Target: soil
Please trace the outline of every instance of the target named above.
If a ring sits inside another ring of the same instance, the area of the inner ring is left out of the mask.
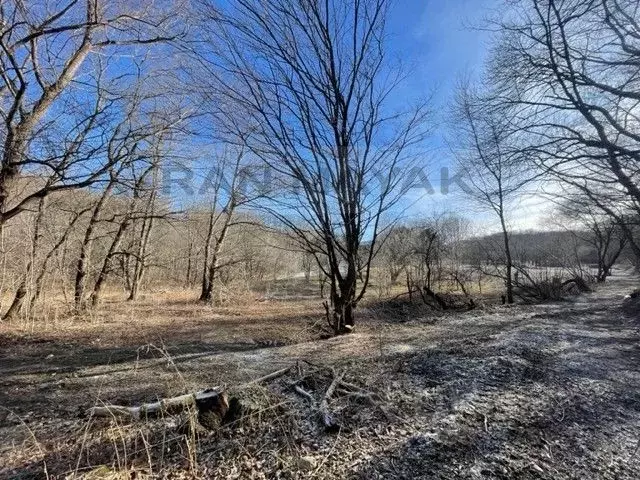
[[[623,298],[638,287],[638,278],[619,272],[593,292],[567,301],[538,305],[486,306],[467,312],[425,315],[413,310],[410,318],[380,315],[385,309],[362,309],[356,334],[317,341],[314,331],[322,311],[309,313],[311,301],[287,307],[288,314],[278,322],[277,313],[250,318],[202,309],[187,318],[185,309],[174,310],[171,327],[145,324],[143,319],[126,339],[117,321],[109,328],[76,328],[71,332],[28,333],[2,326],[0,337],[0,478],[145,478],[292,478],[575,479],[640,479],[640,317]],[[245,419],[210,431],[191,424],[189,415],[139,422],[86,418],[85,410],[94,405],[108,403],[130,405],[212,387],[224,388],[251,407]],[[318,406],[337,374],[354,388],[339,389],[329,401],[338,428],[329,432],[322,424]],[[263,385],[239,388],[245,382],[291,364],[291,373]],[[151,346],[140,332],[160,332]],[[308,398],[293,391],[294,384],[310,394]]]

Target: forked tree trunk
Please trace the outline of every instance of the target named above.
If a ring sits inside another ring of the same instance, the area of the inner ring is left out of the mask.
[[[108,276],[112,269],[113,258],[116,253],[127,230],[131,221],[132,209],[134,207],[130,206],[119,226],[111,243],[104,259],[99,273],[90,296],[90,303],[92,307],[96,307],[100,301],[103,288]]]
[[[357,271],[355,261],[351,261],[347,267],[347,273],[342,277],[337,266],[330,283],[331,287],[330,297],[331,301],[331,326],[336,335],[350,333],[354,330],[355,324],[356,293],[357,281]]]
[[[214,300],[213,296],[214,284],[219,268],[219,257],[229,229],[235,208],[235,204],[232,197],[225,207],[224,217],[220,231],[216,236],[215,229],[217,218],[214,209],[211,212],[205,247],[205,254],[201,294],[199,301],[206,303],[212,303]]]
[[[137,299],[140,287],[147,267],[146,258],[151,231],[152,231],[154,222],[152,217],[148,217],[143,220],[141,233],[141,237],[139,241],[139,247],[135,259],[129,294],[128,300],[132,301]]]
[[[154,223],[154,213],[156,201],[157,172],[156,168],[153,168],[153,186],[145,206],[144,216],[139,236],[137,253],[134,259],[134,266],[129,295],[128,300],[132,301],[137,299],[139,290],[146,270],[147,264],[146,259],[150,235],[153,229]]]
[[[49,251],[44,258],[40,266],[40,269],[34,283],[34,289],[30,299],[30,309],[32,312],[41,294],[44,280],[49,262],[54,255],[62,245],[66,245],[67,238],[73,230],[73,228],[77,221],[86,211],[78,213],[72,220],[56,243]]]
[[[136,181],[133,187],[132,197],[120,222],[106,254],[103,259],[102,264],[90,295],[89,302],[92,307],[97,306],[100,301],[103,288],[112,269],[112,265],[114,256],[119,253],[118,250],[123,239],[133,219],[137,202],[136,201],[147,177],[154,169],[153,165],[142,172]],[[110,188],[115,182],[115,176],[112,176],[113,181],[110,184]]]
[[[216,252],[214,252],[211,260],[209,265],[205,269],[203,276],[202,291],[201,289],[200,301],[206,303],[213,303],[213,295],[214,283],[216,278],[216,274],[218,269],[218,257]]]
[[[200,299],[201,302],[212,303],[214,299],[213,296],[214,284],[219,268],[219,257],[229,226],[227,221],[225,224],[219,236],[216,238],[214,247],[208,265],[205,263],[205,269],[203,273],[203,278],[202,289]]]
[[[628,242],[627,238],[623,235],[612,248],[611,233],[610,233],[605,239],[601,239],[597,248],[598,260],[598,271],[596,277],[596,281],[599,283],[604,283],[611,274],[611,270],[617,261]]]

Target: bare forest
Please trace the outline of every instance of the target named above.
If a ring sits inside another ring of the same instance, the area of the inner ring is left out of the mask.
[[[25,479],[233,478],[634,479],[640,475],[640,6],[637,0],[487,0],[482,8],[457,0],[439,9],[433,2],[376,0],[3,0],[0,9],[0,478]],[[451,51],[466,35],[481,39],[482,55]],[[428,33],[415,34],[416,10],[423,11]],[[458,62],[428,63],[455,54],[468,55]],[[450,16],[476,18],[452,26]]]

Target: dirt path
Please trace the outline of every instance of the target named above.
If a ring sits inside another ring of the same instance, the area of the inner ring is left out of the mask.
[[[83,422],[76,414],[96,402],[133,403],[204,387],[244,381],[302,358],[347,369],[348,375],[387,397],[389,408],[407,421],[393,426],[380,417],[370,425],[358,425],[336,439],[327,435],[294,452],[277,451],[280,459],[307,453],[324,465],[313,474],[318,477],[415,478],[640,478],[640,336],[637,321],[621,314],[621,298],[637,284],[637,279],[621,275],[591,294],[570,302],[533,306],[497,307],[438,318],[435,322],[419,318],[405,323],[369,321],[354,335],[322,341],[270,347],[242,344],[195,351],[176,351],[165,358],[156,350],[115,349],[110,362],[88,348],[75,351],[56,344],[48,347],[54,357],[20,357],[18,349],[9,349],[14,360],[0,364],[0,404],[14,411],[31,426],[38,439],[81,431]],[[0,455],[0,475],[20,470],[20,457],[14,450],[29,439],[14,414],[0,423],[0,438],[4,438]],[[270,478],[266,460],[249,468]],[[66,369],[64,359],[74,358],[73,367]],[[289,476],[308,477],[308,473],[291,472]],[[203,455],[201,462],[214,462],[214,458]]]

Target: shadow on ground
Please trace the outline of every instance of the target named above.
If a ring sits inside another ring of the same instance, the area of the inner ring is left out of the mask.
[[[448,479],[455,478],[545,478],[637,478],[640,462],[635,456],[640,439],[640,338],[635,327],[626,322],[620,309],[578,309],[571,312],[560,312],[556,315],[534,315],[535,322],[518,326],[516,332],[481,343],[467,338],[431,349],[394,358],[393,362],[399,374],[423,393],[422,401],[409,416],[427,417],[428,431],[411,437],[381,452],[360,468],[357,475],[361,478],[383,477]]]

